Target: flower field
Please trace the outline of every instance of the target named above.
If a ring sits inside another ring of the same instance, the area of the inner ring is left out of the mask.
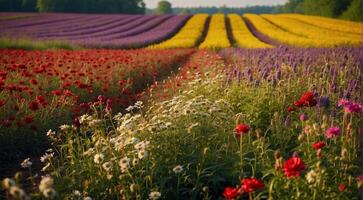
[[[43,13],[10,20],[0,20],[0,34],[5,38],[26,36],[38,42],[47,41],[67,42],[78,45],[76,50],[54,49],[40,50],[0,49],[0,199],[207,199],[269,199],[313,199],[359,199],[363,188],[362,149],[363,145],[362,130],[362,79],[363,51],[359,29],[363,24],[317,17],[291,14],[271,15],[238,14],[161,15],[157,16],[62,14]]]
[[[282,45],[305,47],[361,46],[362,42],[362,24],[358,23],[320,17],[291,14],[267,15],[256,15],[248,14],[241,16],[235,14],[228,16],[217,14],[210,16],[206,14],[188,15],[162,15],[158,16],[150,15],[123,15],[51,14],[42,14],[25,15],[17,20],[0,20],[0,38],[10,38],[17,39],[30,38],[36,41],[59,41],[88,48],[121,48],[125,49],[144,48],[159,49],[182,48],[220,49],[232,46],[244,48],[267,48]],[[8,13],[10,19],[15,13]],[[231,27],[227,27],[228,21]],[[227,32],[231,32],[230,37]]]

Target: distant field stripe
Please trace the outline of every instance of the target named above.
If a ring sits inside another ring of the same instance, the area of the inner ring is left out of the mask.
[[[214,14],[211,19],[207,35],[204,41],[200,44],[199,48],[202,49],[219,49],[231,47],[231,44],[228,38],[226,27],[225,18],[224,14]]]
[[[172,18],[172,15],[163,15],[159,16],[155,17],[157,18],[153,18],[138,26],[132,27],[130,27],[130,29],[123,32],[114,33],[114,34],[107,35],[100,37],[96,38],[104,41],[105,41],[124,38],[126,37],[133,36],[146,32],[154,28],[171,18]]]
[[[101,41],[92,39],[74,42],[86,47],[107,48],[139,48],[154,44],[170,38],[180,30],[183,25],[185,25],[186,21],[190,18],[190,15],[178,15],[176,16],[172,16],[168,18],[164,21],[158,25],[150,29],[139,34],[133,35],[126,37],[116,39]]]
[[[159,44],[153,45],[148,47],[148,48],[153,49],[159,49],[180,48],[190,48],[195,47],[195,46],[197,42],[202,36],[205,25],[208,18],[208,14],[197,14],[187,21],[187,22],[177,34],[168,40],[165,41]]]
[[[253,35],[251,31],[249,29],[246,24],[240,16],[236,14],[229,14],[228,16],[231,26],[232,34],[237,46],[244,48],[269,48],[273,46],[261,41]]]
[[[51,15],[50,13],[49,17],[45,18],[41,18],[40,20],[34,20],[30,22],[21,23],[13,22],[13,26],[8,27],[10,28],[27,27],[31,26],[42,25],[49,24],[57,22],[67,21],[72,19],[72,16],[63,15]]]
[[[4,31],[2,31],[3,34],[10,33],[15,33],[15,35],[24,35],[29,36],[45,34],[50,34],[55,32],[59,32],[66,29],[69,31],[76,28],[79,29],[83,27],[90,26],[94,23],[109,21],[113,19],[109,16],[105,16],[87,15],[69,15],[73,17],[72,18],[72,19],[65,21],[46,24],[42,24],[31,26],[21,27],[17,27],[12,29],[8,29]],[[89,23],[91,20],[92,24]]]
[[[99,34],[106,31],[106,32],[116,27],[120,27],[126,24],[129,24],[131,21],[136,20],[142,16],[137,16],[135,17],[128,17],[114,18],[112,21],[108,22],[98,23],[91,26],[86,26],[77,30],[71,31],[67,31],[67,29],[57,32],[59,33],[46,34],[42,34],[38,35],[38,38],[42,38],[42,37],[46,38],[67,37],[85,37],[89,35],[98,34]]]
[[[297,19],[306,23],[321,27],[328,29],[355,34],[362,35],[363,33],[363,23],[347,21],[335,19],[316,16],[303,15],[299,14],[279,14],[279,16],[288,17],[288,18]]]
[[[289,18],[285,18],[281,16],[265,14],[261,16],[272,23],[292,33],[305,37],[319,40],[327,44],[336,45],[349,45],[356,46],[362,43],[362,36],[355,35],[344,33],[337,31],[330,30],[312,25],[307,24],[297,20]]]
[[[320,47],[320,43],[318,41],[311,39],[303,37],[298,36],[285,31],[278,27],[265,20],[265,19],[260,16],[253,14],[244,14],[243,16],[248,20],[250,21],[252,25],[256,28],[257,31],[270,38],[273,40],[275,40],[284,44],[295,46],[304,47]]]
[[[72,21],[67,24],[56,24],[52,25],[53,29],[49,31],[39,30],[37,30],[37,36],[43,36],[41,35],[47,36],[58,35],[68,33],[77,32],[86,29],[88,29],[118,23],[122,22],[126,17],[115,18],[113,17],[102,18],[98,17],[85,17],[87,18],[82,18]],[[89,22],[91,21],[92,23]]]
[[[139,26],[152,19],[156,17],[157,16],[139,16],[135,17],[131,17],[127,18],[125,22],[122,23],[117,26],[111,27],[105,30],[99,31],[97,31],[97,30],[92,33],[85,34],[81,34],[70,37],[69,39],[74,40],[80,39],[95,38],[102,37],[106,37],[110,35],[117,34],[128,31]]]

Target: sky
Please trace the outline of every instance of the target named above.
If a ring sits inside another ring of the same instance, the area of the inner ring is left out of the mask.
[[[225,5],[228,7],[242,7],[258,5],[274,5],[283,4],[288,1],[286,0],[168,0],[172,5],[174,7],[188,7],[209,6],[215,6],[217,7]],[[146,7],[151,8],[155,8],[157,4],[160,0],[144,0],[145,4],[146,2]]]

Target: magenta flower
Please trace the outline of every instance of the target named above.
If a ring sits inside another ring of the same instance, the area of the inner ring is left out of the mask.
[[[362,110],[362,105],[359,105],[361,104],[351,102],[350,104],[349,102],[349,104],[345,106],[345,110],[343,110],[347,113],[353,113],[351,112],[360,113]]]
[[[338,106],[344,106],[344,109],[345,113],[354,113],[352,112],[358,113],[362,112],[363,108],[361,104],[357,103],[351,102],[350,101],[345,99],[341,99],[338,104]]]
[[[327,130],[325,134],[327,138],[332,138],[337,136],[341,134],[341,131],[339,127],[331,127],[328,129]]]

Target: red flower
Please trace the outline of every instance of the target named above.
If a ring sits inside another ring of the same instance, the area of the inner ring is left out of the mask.
[[[4,106],[5,105],[5,101],[0,99],[0,107]]]
[[[263,189],[264,187],[264,186],[263,182],[257,179],[253,178],[244,178],[241,183],[242,185],[243,192],[248,193],[253,192],[258,189]]]
[[[25,122],[30,124],[31,123],[34,121],[32,116],[28,115],[30,116],[26,116],[24,120]]]
[[[38,102],[34,101],[29,104],[29,109],[33,111],[35,111],[39,109],[39,105]]]
[[[244,124],[238,124],[235,128],[235,130],[234,128],[237,137],[238,137],[246,133],[250,130],[250,127],[248,125]]]
[[[230,200],[236,198],[239,194],[240,196],[240,191],[239,191],[240,189],[238,188],[226,187],[223,193],[223,195],[226,199]]]
[[[52,94],[59,96],[62,95],[62,91],[60,90],[54,90],[53,89]]]
[[[314,99],[314,96],[312,92],[308,91],[309,92],[306,92],[301,96],[299,100],[294,102],[294,105],[298,107],[302,107],[304,106],[308,107],[312,107],[316,105],[317,103],[316,99]]]
[[[287,110],[289,111],[287,112],[294,112],[296,109],[292,106],[288,106]]]
[[[301,171],[305,170],[305,165],[303,161],[300,157],[296,156],[293,156],[293,157],[287,160],[283,165],[282,171],[283,170],[286,177],[291,178],[299,177]]]
[[[325,145],[326,144],[322,141],[317,141],[319,142],[315,142],[313,145],[312,143],[312,147],[316,150],[323,148]]]
[[[338,187],[338,188],[340,192],[344,192],[345,191],[347,187],[346,184],[342,183],[340,183]]]

